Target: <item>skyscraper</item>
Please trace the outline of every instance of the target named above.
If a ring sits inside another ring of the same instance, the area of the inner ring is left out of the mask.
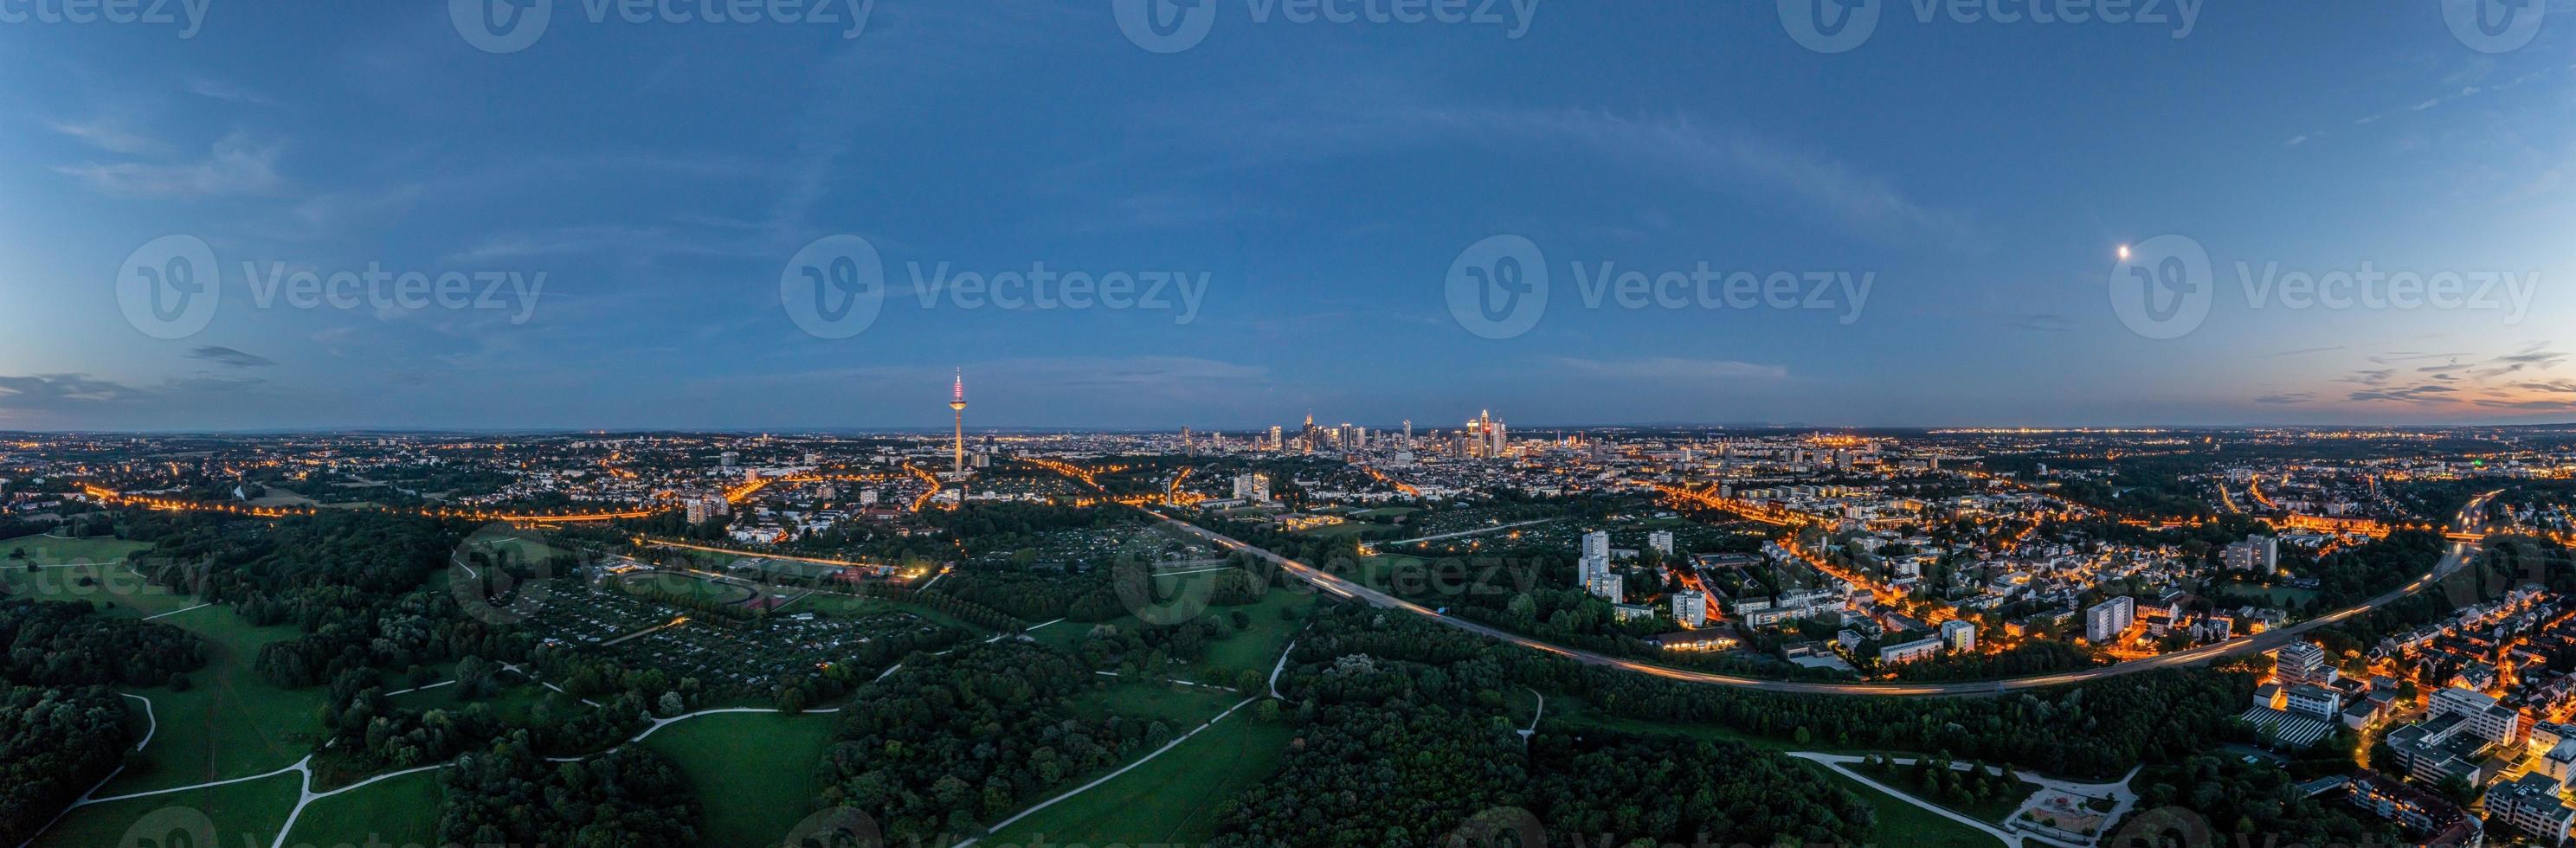
[[[954,379],[952,400],[949,404],[955,416],[955,436],[953,456],[953,476],[963,479],[966,471],[962,429],[962,412],[967,404],[962,382],[962,369],[959,369]]]

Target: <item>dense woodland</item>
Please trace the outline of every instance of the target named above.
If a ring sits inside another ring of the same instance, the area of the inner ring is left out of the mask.
[[[1279,774],[1223,807],[1219,846],[1436,846],[1464,837],[1486,845],[1490,821],[1541,827],[1547,844],[1759,844],[1781,842],[1856,844],[1867,840],[1875,827],[1871,811],[1858,799],[1790,760],[1741,745],[1668,737],[1636,737],[1600,731],[1535,736],[1525,746],[1502,710],[1507,671],[1487,657],[1442,666],[1349,653],[1323,663],[1302,666],[1286,687],[1298,705],[1278,716],[1300,731]]]
[[[2250,765],[2233,756],[2212,755],[2191,758],[2179,763],[2149,766],[2131,784],[2140,793],[2139,810],[2176,806],[2199,816],[2213,831],[2246,844],[2303,845],[2407,845],[2403,835],[2388,823],[2352,809],[2335,797],[2309,798],[2283,769]]]
[[[1012,814],[1074,776],[1136,757],[1169,739],[1175,731],[1158,721],[1077,716],[1066,699],[1101,686],[1106,681],[1059,652],[1032,644],[1006,641],[968,645],[942,657],[919,657],[885,679],[865,685],[844,711],[839,738],[820,765],[821,807],[850,806],[876,818],[892,845],[939,839],[945,845]]]
[[[101,687],[58,689],[13,686],[0,681],[0,844],[18,845],[115,770],[131,745],[122,724],[126,711],[119,697]]]
[[[88,601],[43,601],[0,599],[0,661],[0,680],[24,685],[47,686],[111,685],[160,686],[203,666],[205,648],[197,636],[173,627],[131,619],[112,618],[96,614]]]
[[[1414,617],[1338,605],[1319,618],[1298,644],[1291,661],[1303,667],[1354,654],[1441,666],[1487,660],[1508,670],[1507,683],[1578,697],[1593,709],[1617,717],[1721,725],[1741,732],[1826,746],[1954,755],[2076,777],[2115,777],[2137,762],[2171,762],[2190,755],[2227,733],[2251,696],[2256,675],[2248,671],[2196,669],[2126,675],[2066,688],[1985,698],[1923,699],[1803,696],[1691,684],[1593,666],[1503,645]]]
[[[693,787],[668,758],[641,746],[629,746],[579,762],[550,762],[537,755],[523,734],[514,734],[457,761],[439,772],[443,792],[438,827],[442,843],[468,845],[546,845],[576,848],[629,848],[633,846],[684,846],[698,844],[703,810]]]

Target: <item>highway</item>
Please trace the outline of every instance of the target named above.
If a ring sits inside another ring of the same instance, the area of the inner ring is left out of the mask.
[[[2276,630],[2173,653],[2080,671],[2000,680],[1916,684],[1894,683],[1835,683],[1762,679],[1670,668],[1556,645],[1438,612],[1141,506],[1143,511],[1171,525],[1230,550],[1246,552],[1330,594],[1380,607],[1410,612],[1477,635],[1582,662],[1686,682],[1790,693],[1902,697],[1987,695],[2068,685],[2119,676],[2196,665],[2227,657],[2276,650],[2307,632],[2352,618],[2430,587],[2465,565],[2476,546],[2456,541],[2430,572],[2404,586],[2346,609]],[[2470,530],[2471,519],[2497,492],[2489,492],[2472,499],[2453,522],[2453,529]]]

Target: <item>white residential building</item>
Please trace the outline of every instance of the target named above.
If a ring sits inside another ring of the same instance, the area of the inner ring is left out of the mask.
[[[2097,645],[2105,644],[2127,630],[2135,620],[2135,604],[2133,599],[2124,596],[2110,599],[2088,609],[2085,616],[2087,640]]]
[[[1943,623],[1940,628],[1940,639],[1951,651],[1961,653],[1973,652],[1976,644],[1976,625],[1970,621],[1956,619]]]

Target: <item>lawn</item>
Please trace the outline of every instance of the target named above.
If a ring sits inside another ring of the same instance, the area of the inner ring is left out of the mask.
[[[1900,844],[1915,848],[1993,848],[2002,840],[1873,788],[1812,762],[1804,764],[1850,791],[1875,810],[1877,819],[1875,833],[1878,843],[1894,845]]]
[[[220,846],[272,844],[299,796],[299,776],[290,773],[259,780],[92,805],[75,808],[31,844],[38,847],[91,848],[95,846],[176,845]],[[212,842],[202,841],[204,823],[211,823],[217,838]],[[193,833],[186,841],[170,838],[171,830]]]
[[[1214,836],[1219,805],[1277,772],[1293,730],[1252,720],[1253,707],[1247,707],[1158,758],[1101,785],[1013,824],[981,844],[1003,845],[1070,844],[1202,844]]]
[[[9,559],[5,565],[22,569],[29,560],[40,565],[57,565],[79,563],[111,563],[123,561],[130,552],[151,547],[150,543],[129,541],[105,537],[78,539],[39,534],[0,541],[0,557],[19,550],[25,550],[28,560]]]
[[[1197,727],[1244,697],[1238,694],[1198,687],[1162,683],[1117,681],[1098,693],[1074,699],[1072,707],[1076,714],[1095,719],[1115,715],[1163,722],[1176,735]]]
[[[10,596],[59,601],[86,601],[105,604],[105,613],[122,617],[142,617],[174,612],[198,604],[194,598],[146,581],[139,573],[120,559],[111,562],[48,565],[29,572],[23,563],[0,567],[0,586],[5,586]]]
[[[250,668],[261,646],[301,635],[293,624],[253,629],[227,608],[208,607],[158,620],[205,636],[210,650],[208,666],[188,675],[193,685],[184,693],[169,687],[128,690],[151,699],[158,728],[144,752],[150,763],[147,768],[131,769],[113,781],[102,794],[120,794],[259,774],[289,765],[313,750],[322,735],[317,712],[328,696],[324,686],[286,691],[261,680]]]
[[[749,600],[753,593],[751,589],[743,586],[678,574],[645,572],[628,575],[619,579],[624,586],[645,592],[649,596],[666,596],[690,599],[718,604],[736,604]]]
[[[286,844],[309,846],[415,846],[436,844],[440,798],[439,771],[427,771],[392,778],[312,802],[297,820]]]
[[[718,714],[693,718],[666,727],[647,738],[643,745],[673,758],[695,786],[705,809],[705,826],[701,842],[706,845],[749,846],[777,844],[806,816],[819,788],[813,772],[831,743],[838,722],[833,714]]]
[[[1208,607],[1201,615],[1228,615],[1239,610],[1247,615],[1247,627],[1229,638],[1210,644],[1201,660],[1176,668],[1173,677],[1230,686],[1247,670],[1267,675],[1296,634],[1302,629],[1314,602],[1315,592],[1275,589],[1253,604],[1236,607]],[[1095,627],[1103,623],[1131,633],[1141,623],[1131,615],[1103,622],[1085,623],[1064,620],[1030,634],[1038,642],[1076,653]],[[1159,580],[1205,579],[1201,574]],[[1295,610],[1296,619],[1283,618],[1283,610]]]

